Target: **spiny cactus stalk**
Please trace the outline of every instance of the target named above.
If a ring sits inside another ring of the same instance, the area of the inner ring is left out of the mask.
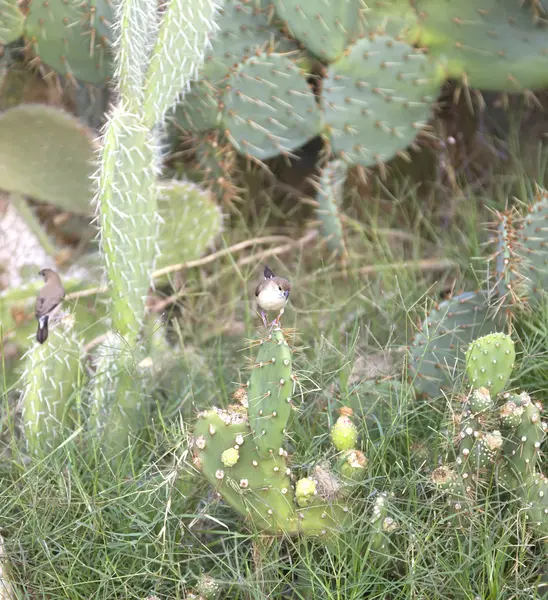
[[[347,175],[348,165],[343,161],[338,160],[329,162],[323,169],[316,184],[317,189],[316,200],[317,204],[316,215],[320,224],[320,231],[326,242],[329,251],[339,256],[344,255],[346,251],[345,247],[343,229],[339,211],[342,204],[345,180]]]
[[[276,329],[261,343],[257,358],[253,362],[251,379],[246,394],[239,390],[238,397],[242,400],[247,396],[247,410],[244,404],[232,405],[226,410],[214,408],[201,413],[196,424],[192,441],[193,463],[203,474],[225,501],[246,518],[250,527],[272,533],[319,535],[324,536],[342,530],[348,510],[342,503],[343,494],[330,495],[327,501],[326,488],[325,482],[333,477],[308,477],[301,479],[293,487],[291,470],[288,465],[288,454],[283,446],[290,409],[292,386],[292,368],[291,353],[281,329]]]
[[[491,395],[495,396],[505,388],[513,369],[516,355],[514,344],[510,337],[503,333],[494,333],[474,340],[470,345],[466,353],[466,371],[471,384],[475,388],[483,387],[488,389]]]
[[[291,351],[281,329],[275,329],[266,339],[261,341],[260,348],[251,373],[248,391],[248,415],[255,445],[259,454],[264,457],[280,454],[287,424],[292,408],[291,400],[293,387]]]
[[[81,352],[80,344],[72,331],[73,321],[72,316],[66,316],[60,323],[52,324],[46,345],[35,343],[25,356],[25,370],[22,377],[24,384],[22,400],[23,410],[22,418],[27,447],[30,454],[41,456],[53,451],[65,438],[69,421],[71,401],[75,401],[79,389],[83,388],[84,376],[80,360]]]

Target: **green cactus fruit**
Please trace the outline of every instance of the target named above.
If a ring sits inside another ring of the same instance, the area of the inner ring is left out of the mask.
[[[103,0],[69,0],[50,2],[32,0],[28,4],[24,28],[25,39],[40,61],[55,69],[58,73],[65,76],[70,80],[77,80],[100,84],[111,77],[112,71],[111,59],[109,49],[112,42],[112,34],[107,24],[115,22],[111,3]]]
[[[343,477],[355,481],[360,481],[365,478],[368,461],[364,454],[358,450],[351,449],[344,452],[344,459],[340,467],[340,472]]]
[[[161,222],[159,228],[158,243],[160,254],[156,263],[157,269],[197,259],[211,246],[221,230],[222,224],[222,213],[212,198],[210,193],[196,184],[186,181],[179,181],[173,180],[158,185],[158,211]]]
[[[463,365],[461,355],[463,349],[476,338],[496,330],[502,319],[501,311],[492,313],[489,306],[488,298],[484,294],[467,292],[454,297],[439,304],[429,312],[411,343],[409,362],[410,373],[418,391],[432,397],[440,396],[441,392],[453,388]]]
[[[24,385],[22,398],[24,431],[29,453],[40,456],[52,451],[66,438],[71,401],[75,400],[79,389],[83,386],[84,376],[80,358],[81,350],[79,342],[72,330],[74,321],[73,316],[65,316],[57,325],[51,325],[47,342],[41,345],[36,342],[26,355],[23,377]]]
[[[362,36],[365,32],[365,20],[364,15],[366,6],[363,0],[341,0],[337,2],[332,2],[325,0],[315,3],[303,3],[298,0],[275,0],[274,5],[277,13],[293,37],[297,39],[312,53],[322,60],[329,62],[335,60],[341,56],[352,41]]]
[[[240,154],[263,160],[279,155],[288,155],[321,132],[321,119],[314,95],[307,81],[307,74],[287,55],[272,53],[264,53],[248,58],[238,65],[230,75],[223,98],[224,108],[222,119],[222,127],[230,141]]]
[[[88,216],[92,213],[90,178],[93,172],[92,161],[95,149],[91,132],[76,119],[69,114],[57,109],[40,104],[29,104],[15,107],[4,112],[0,116],[0,188],[15,193],[24,194],[54,205],[62,209]],[[52,152],[52,147],[63,148],[63,152]],[[17,144],[12,143],[16,138]]]
[[[471,394],[469,400],[471,413],[474,415],[492,410],[494,406],[494,402],[492,398],[488,389],[484,387],[479,387],[481,388],[474,389]]]
[[[197,586],[197,591],[200,596],[205,600],[214,600],[219,598],[219,594],[221,587],[217,581],[211,577],[206,575],[202,575],[199,580]]]
[[[193,463],[231,506],[247,519],[249,525],[257,530],[275,533],[317,535],[324,536],[342,529],[349,510],[338,504],[315,501],[306,507],[297,507],[290,486],[290,471],[287,465],[286,452],[277,452],[265,458],[260,455],[255,447],[244,409],[224,411],[214,408],[200,414],[194,431],[193,442]],[[234,466],[227,468],[221,460],[222,452],[237,445],[240,458]]]
[[[354,449],[358,439],[358,430],[356,426],[352,421],[350,417],[353,415],[352,409],[348,407],[342,407],[340,411],[341,416],[338,418],[331,431],[331,440],[335,448],[339,451],[345,451]]]
[[[449,0],[418,0],[413,4],[418,18],[418,24],[410,32],[408,38],[410,42],[429,49],[430,55],[444,61],[448,77],[461,79],[469,86],[490,90],[513,92],[546,87],[548,83],[548,56],[546,52],[546,24],[541,20],[535,23],[528,8],[519,2],[492,0],[484,0],[480,6],[473,0],[466,0],[456,3]]]
[[[510,336],[503,333],[493,333],[477,339],[471,343],[466,353],[466,370],[470,382],[474,388],[484,387],[488,389],[491,395],[495,396],[503,391],[511,375],[516,357],[514,344]]]
[[[326,134],[329,138],[334,155],[349,163],[370,166],[386,162],[410,145],[429,119],[445,75],[435,67],[421,51],[402,41],[386,35],[374,35],[369,38],[361,39],[345,53],[343,57],[329,66],[322,90],[322,101]]]
[[[232,467],[238,462],[239,458],[239,451],[235,448],[229,448],[222,453],[221,458],[222,463],[227,467]]]
[[[457,526],[462,527],[464,523],[463,518],[471,508],[471,501],[469,493],[461,476],[452,469],[446,466],[441,466],[432,471],[432,481],[437,488],[445,492],[448,504],[451,514],[455,517]]]
[[[547,424],[542,421],[539,407],[532,400],[528,394],[523,393],[518,396],[513,396],[513,401],[516,405],[515,413],[519,407],[523,409],[520,422],[518,426],[506,432],[503,448],[503,454],[510,471],[507,483],[514,478],[515,482],[511,487],[517,487],[521,482],[528,483],[537,473],[536,469],[541,445],[546,435]]]
[[[310,505],[317,493],[317,488],[316,483],[311,477],[307,477],[299,480],[296,485],[295,492],[296,500],[299,507],[306,507]]]
[[[488,433],[483,433],[477,438],[470,454],[468,463],[470,464],[473,470],[472,477],[479,478],[490,480],[490,475],[498,457],[503,444],[503,439],[500,431],[496,430]],[[464,477],[464,470],[462,474]]]
[[[339,210],[342,203],[343,197],[344,186],[347,174],[348,166],[344,161],[336,160],[328,163],[322,170],[316,185],[317,189],[316,200],[317,204],[316,215],[320,223],[320,232],[326,241],[327,245],[329,251],[339,256],[344,255],[346,251],[345,247],[343,229]]]
[[[517,253],[523,264],[522,268],[524,275],[530,282],[530,290],[534,298],[540,298],[548,288],[548,229],[546,225],[548,218],[548,192],[539,188],[535,201],[528,207],[527,214],[517,226],[519,244]]]
[[[16,40],[21,37],[23,33],[24,17],[23,13],[19,8],[19,0],[2,0],[0,3],[0,44],[6,45]]]
[[[509,394],[504,396],[506,396],[507,400],[500,409],[500,418],[503,428],[508,429],[516,429],[521,424],[524,411],[522,399],[520,395]]]
[[[291,401],[293,384],[291,351],[281,329],[274,329],[265,340],[261,340],[259,351],[252,368],[248,391],[248,405],[249,421],[253,434],[254,441],[260,456],[266,457],[280,454],[285,432],[285,428],[291,412]]]

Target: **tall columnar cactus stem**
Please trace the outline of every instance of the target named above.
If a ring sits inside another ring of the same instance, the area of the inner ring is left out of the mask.
[[[55,449],[64,438],[69,412],[69,405],[83,382],[84,376],[80,361],[81,347],[72,330],[72,317],[66,317],[58,326],[51,327],[47,343],[42,345],[35,343],[26,355],[25,370],[23,376],[25,384],[22,397],[24,430],[28,449],[30,454],[42,455]]]
[[[514,344],[510,337],[503,333],[493,333],[477,339],[470,344],[466,354],[466,369],[469,380],[475,388],[484,387],[494,396],[503,391],[510,377],[514,364],[516,355]]]
[[[260,456],[265,457],[277,455],[283,450],[281,448],[285,433],[285,429],[291,412],[291,401],[293,385],[291,351],[281,329],[274,329],[266,339],[262,341],[257,357],[254,362],[250,379],[248,393],[248,406],[249,422],[252,430],[254,442]]]

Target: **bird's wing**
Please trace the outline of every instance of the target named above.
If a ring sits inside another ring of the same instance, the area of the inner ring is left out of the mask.
[[[64,289],[52,291],[48,290],[43,290],[37,298],[35,310],[37,318],[50,313],[63,299],[65,294]]]
[[[256,297],[260,294],[264,287],[265,282],[263,281],[256,287],[255,294]]]

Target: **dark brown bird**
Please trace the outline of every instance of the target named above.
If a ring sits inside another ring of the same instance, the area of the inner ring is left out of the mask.
[[[48,336],[48,321],[51,314],[54,310],[62,301],[66,293],[59,276],[56,272],[51,269],[47,268],[42,270],[38,273],[44,278],[45,284],[40,291],[36,301],[35,310],[36,317],[38,321],[38,327],[36,337],[37,341],[41,344],[45,342]]]
[[[257,287],[255,291],[258,306],[261,308],[261,317],[265,326],[268,326],[266,312],[271,311],[279,311],[278,315],[271,325],[277,325],[283,313],[288,300],[291,288],[290,282],[286,279],[275,275],[268,266],[264,267],[264,279]]]

